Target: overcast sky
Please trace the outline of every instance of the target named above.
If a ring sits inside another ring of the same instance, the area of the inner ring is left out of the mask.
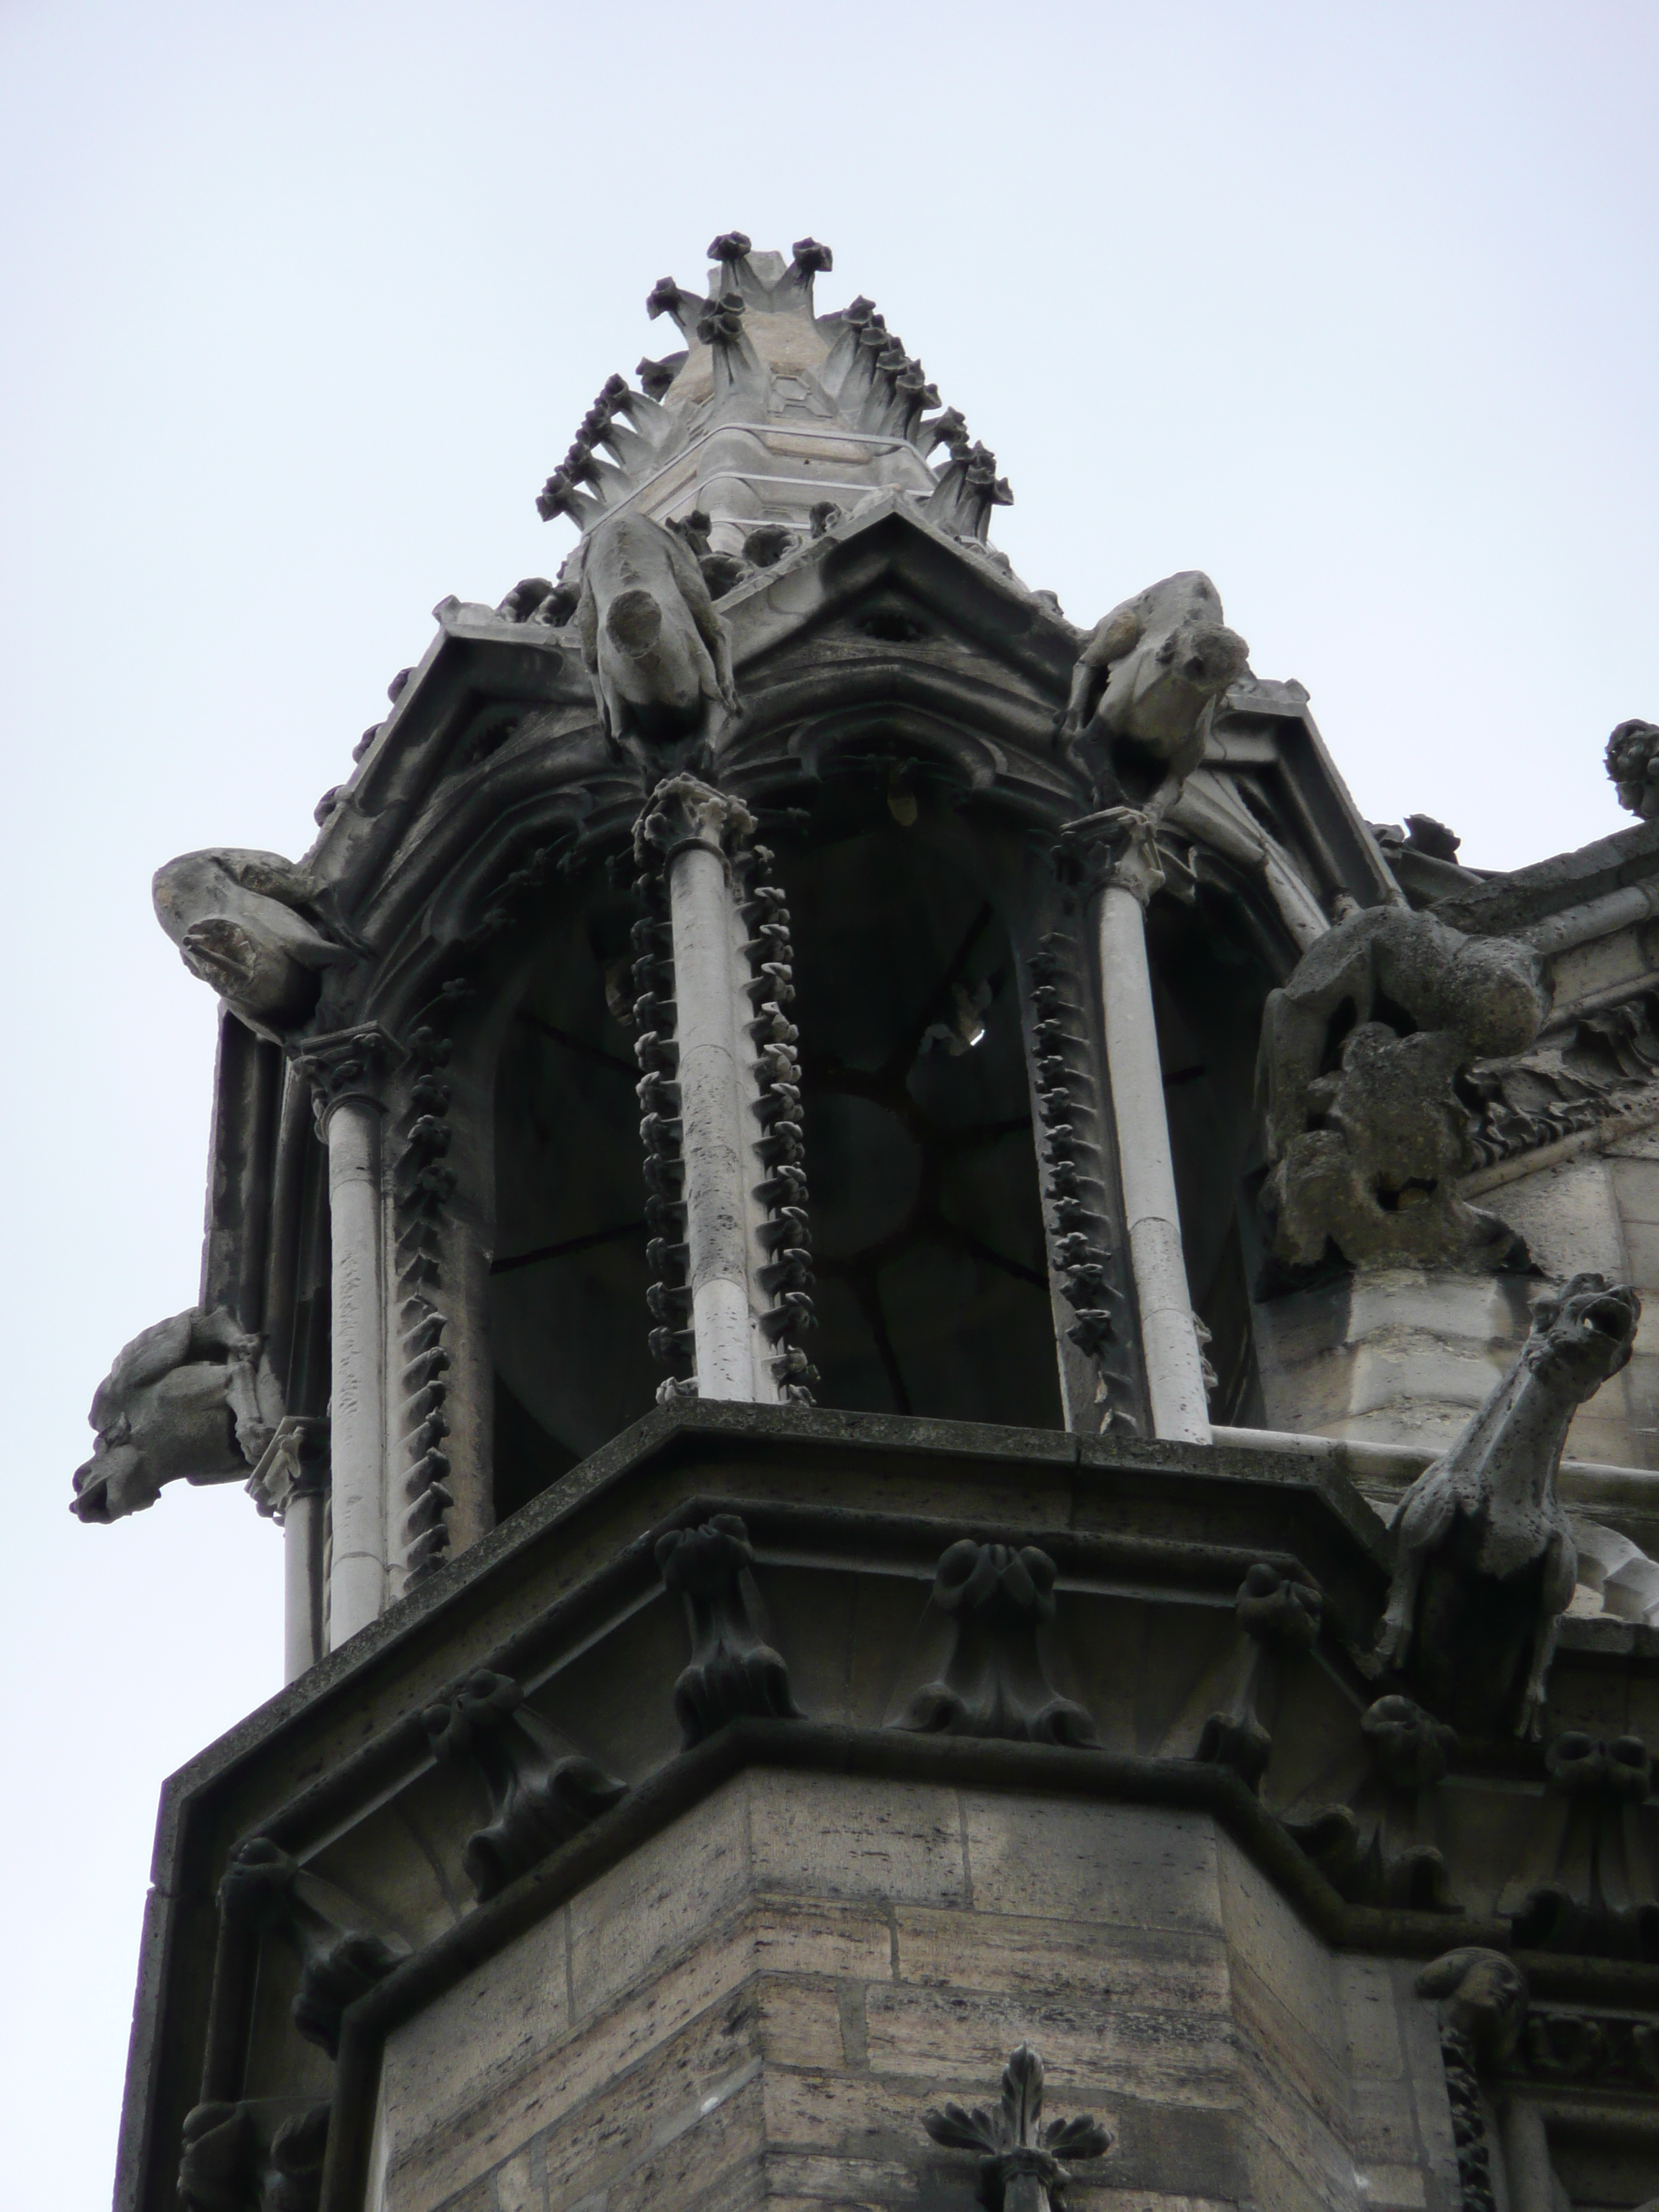
[[[81,1528],[64,1510],[92,1389],[125,1339],[195,1297],[215,1006],[152,921],[148,878],[172,854],[209,843],[304,850],[313,813],[448,592],[491,601],[567,550],[570,525],[541,526],[532,500],[605,376],[668,343],[641,304],[659,276],[700,285],[708,238],[735,227],[771,248],[811,233],[836,251],[821,306],[869,294],[1014,483],[995,533],[1030,584],[1053,588],[1079,623],[1175,568],[1207,569],[1263,676],[1302,678],[1336,761],[1373,820],[1425,810],[1452,823],[1475,866],[1516,866],[1621,827],[1600,753],[1614,721],[1659,713],[1655,209],[1659,8],[1605,1],[1180,4],[645,6],[82,3],[0,0],[0,245],[7,339],[0,357],[0,692],[10,814],[5,1172],[9,1535],[4,2034],[7,2197],[79,2211],[106,2199],[155,1796],[162,1777],[278,1686],[280,1540],[236,1489],[180,1492],[116,1528]]]

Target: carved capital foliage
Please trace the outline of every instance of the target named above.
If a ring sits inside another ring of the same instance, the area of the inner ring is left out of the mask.
[[[585,1827],[626,1794],[626,1785],[612,1778],[589,1759],[562,1753],[555,1735],[523,1701],[520,1687],[508,1675],[482,1669],[468,1677],[449,1697],[423,1711],[422,1720],[435,1754],[446,1762],[471,1765],[481,1773],[491,1801],[493,1820],[468,1838],[462,1863],[483,1903]]]
[[[335,2057],[343,2008],[380,1981],[409,1952],[409,1945],[392,1931],[364,1929],[360,1910],[332,1885],[309,1873],[270,1839],[255,1837],[234,1850],[218,1893],[221,1914],[228,1926],[254,1938],[274,1936],[289,1942],[301,1962],[300,1985],[290,2011],[299,2034]]]
[[[1055,1565],[1048,1554],[1031,1546],[1021,1549],[963,1538],[945,1550],[936,1570],[932,1601],[951,1625],[951,1644],[941,1676],[918,1692],[896,1725],[915,1731],[1093,1747],[1099,1742],[1095,1723],[1084,1707],[1060,1695],[1049,1679],[1037,1632],[1055,1616]]]
[[[741,800],[687,774],[667,777],[658,784],[635,828],[635,862],[642,868],[649,865],[666,866],[680,850],[696,846],[726,857],[734,842],[752,836],[757,823]]]
[[[382,1087],[385,1073],[401,1056],[391,1036],[377,1024],[370,1024],[307,1040],[290,1053],[295,1067],[311,1083],[319,1129],[324,1132],[331,1110],[347,1100],[366,1103],[378,1109],[383,1104]]]
[[[671,1530],[659,1540],[655,1553],[666,1590],[683,1600],[693,1656],[675,1685],[674,1705],[688,1750],[732,1720],[743,1717],[799,1718],[783,1659],[765,1640],[758,1623],[760,1603],[752,1573],[754,1555],[743,1520],[723,1513],[697,1528]]]
[[[1061,850],[1077,872],[1085,888],[1092,893],[1113,885],[1130,891],[1144,908],[1165,883],[1164,868],[1157,844],[1157,820],[1151,814],[1132,807],[1116,805],[1067,823],[1061,830]]]
[[[325,1488],[328,1461],[329,1422],[324,1418],[287,1414],[278,1423],[270,1442],[256,1462],[246,1488],[261,1516],[282,1522],[292,1501],[318,1495]]]
[[[1042,2061],[1031,2045],[1023,2043],[1011,2056],[1002,2076],[1000,2098],[996,2106],[967,2108],[951,2100],[922,2113],[922,2124],[930,2136],[942,2146],[981,2153],[978,2197],[988,2212],[1043,2212],[1064,2194],[1067,2163],[1104,2157],[1115,2140],[1111,2130],[1089,2116],[1042,2123],[1044,2076]]]

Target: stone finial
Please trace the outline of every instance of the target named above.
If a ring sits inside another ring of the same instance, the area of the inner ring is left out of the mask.
[[[945,2147],[981,2152],[979,2200],[991,2212],[1043,2212],[1061,2196],[1067,2179],[1063,2162],[1103,2158],[1114,2142],[1113,2131],[1089,2116],[1042,2123],[1044,2076],[1041,2057],[1029,2044],[1022,2044],[1011,2056],[1002,2075],[1000,2100],[995,2108],[968,2108],[951,2101],[922,2113],[922,2124],[932,2139]]]

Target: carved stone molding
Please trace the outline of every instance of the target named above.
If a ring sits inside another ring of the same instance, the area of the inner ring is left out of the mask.
[[[482,1669],[467,1678],[449,1697],[425,1710],[422,1718],[435,1754],[447,1763],[471,1763],[481,1773],[492,1802],[493,1820],[468,1839],[462,1864],[483,1903],[586,1826],[626,1794],[626,1785],[611,1778],[591,1759],[564,1753],[553,1732],[524,1703],[520,1687],[508,1675]]]
[[[922,2113],[922,2124],[930,2136],[942,2146],[981,2153],[978,2197],[987,2212],[1045,2212],[1064,2195],[1066,2163],[1103,2158],[1114,2142],[1113,2131],[1086,2114],[1062,2121],[1042,2122],[1044,2077],[1042,2060],[1030,2044],[1022,2044],[1011,2056],[1002,2076],[1000,2098],[996,2106],[967,2108],[951,2100]]]
[[[783,1658],[766,1643],[758,1623],[760,1603],[752,1573],[754,1553],[741,1517],[722,1513],[700,1527],[668,1531],[658,1542],[655,1553],[666,1590],[682,1598],[692,1648],[691,1662],[675,1682],[674,1702],[686,1749],[690,1749],[730,1721],[744,1717],[799,1718]]]
[[[1056,1569],[1050,1556],[1032,1546],[1021,1548],[963,1539],[946,1548],[936,1570],[932,1601],[951,1622],[951,1646],[941,1676],[915,1693],[896,1726],[923,1732],[1094,1747],[1100,1740],[1094,1722],[1085,1708],[1059,1693],[1050,1680],[1038,1643],[1038,1629],[1054,1617]]]
[[[400,1937],[361,1927],[361,1912],[343,1893],[304,1869],[267,1838],[254,1838],[236,1848],[219,1887],[219,1907],[226,1923],[254,1936],[278,1934],[290,1943],[301,1963],[301,1983],[291,2008],[294,2025],[301,2035],[335,2057],[343,2009],[390,1972],[410,1948]]]

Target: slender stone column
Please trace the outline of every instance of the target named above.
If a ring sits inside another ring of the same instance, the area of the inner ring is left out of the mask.
[[[754,1013],[744,988],[752,978],[744,951],[745,933],[725,841],[755,826],[741,802],[688,776],[678,776],[659,787],[642,830],[662,849],[672,929],[687,1260],[696,1386],[703,1399],[776,1401],[780,1393],[757,1316],[771,1303],[757,1285],[759,1206],[753,1192],[763,1171],[757,1154],[757,1051],[745,1026]]]
[[[287,1414],[279,1423],[246,1486],[262,1515],[280,1520],[284,1540],[284,1681],[295,1680],[323,1656],[323,1524],[328,1424],[322,1419]]]
[[[1097,917],[1105,1040],[1127,1231],[1154,1433],[1161,1437],[1208,1443],[1212,1437],[1202,1356],[1187,1280],[1145,933],[1145,907],[1164,880],[1149,817],[1129,809],[1113,809],[1069,827],[1097,841],[1109,859]]]
[[[378,1029],[366,1029],[308,1041],[298,1060],[314,1085],[319,1127],[328,1149],[331,1237],[331,1558],[329,1588],[329,1646],[333,1650],[377,1617],[387,1601],[387,1550],[384,1242],[380,1164],[380,1103],[374,1085],[375,1073],[386,1056],[390,1042]]]

